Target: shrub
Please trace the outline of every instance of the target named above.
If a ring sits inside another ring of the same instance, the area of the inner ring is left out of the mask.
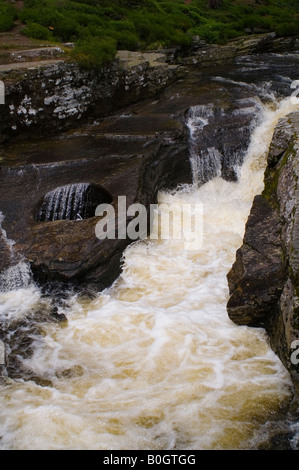
[[[292,21],[294,22],[280,24],[275,27],[275,32],[279,35],[283,36],[287,36],[298,35],[299,27],[299,19]]]
[[[71,53],[71,57],[82,66],[85,68],[100,68],[108,63],[114,59],[116,52],[116,41],[111,38],[91,38],[87,39],[78,41],[75,47]]]
[[[219,42],[220,38],[219,29],[219,24],[215,22],[206,22],[208,23],[204,24],[192,29],[192,33],[193,35],[197,35],[202,39],[209,43],[215,43]]]
[[[35,23],[47,27],[51,26],[54,27],[60,23],[64,18],[63,14],[56,9],[53,9],[49,7],[44,8],[30,8],[23,10],[20,14],[20,19],[26,23]]]
[[[9,30],[14,24],[14,22],[17,16],[16,11],[12,6],[3,1],[0,1],[0,32],[3,32]]]
[[[25,0],[24,3],[25,8],[33,8],[38,7],[39,9],[42,5],[46,5],[46,0]]]
[[[115,39],[117,43],[117,49],[120,50],[136,50],[138,45],[140,41],[138,36],[134,33],[129,31],[110,31],[112,32],[108,35]]]
[[[63,17],[59,22],[55,24],[53,31],[53,34],[58,38],[63,41],[72,41],[80,37],[80,30],[78,22],[77,22],[71,17]]]
[[[117,31],[124,31],[135,32],[135,27],[133,22],[128,20],[122,20],[118,21],[111,21],[109,24],[110,27]]]
[[[296,14],[299,10],[298,0],[265,0],[252,2],[237,0],[222,0],[222,6],[217,9],[208,9],[208,0],[194,0],[190,3],[180,0],[24,0],[25,7],[19,14],[20,19],[26,24],[25,34],[40,39],[48,39],[51,35],[47,27],[52,26],[55,40],[78,42],[75,53],[84,64],[88,57],[91,63],[100,63],[113,55],[115,48],[133,50],[180,46],[189,47],[192,35],[198,35],[209,43],[224,43],[228,40],[244,34],[244,29],[258,27],[270,31],[275,31],[280,35],[286,36],[299,31]],[[13,25],[14,17],[13,11],[6,1],[0,0],[0,31],[8,29]],[[99,58],[95,57],[90,44],[97,41],[99,48]]]
[[[54,37],[53,36],[50,30],[47,28],[39,24],[35,23],[32,23],[23,28],[22,33],[23,34],[30,37],[36,39],[45,40],[49,40]]]

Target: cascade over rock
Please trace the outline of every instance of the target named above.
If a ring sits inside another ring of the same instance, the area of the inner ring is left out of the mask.
[[[71,184],[56,188],[45,195],[36,214],[36,221],[43,221],[70,220],[80,220],[93,217],[97,206],[103,203],[111,203],[113,199],[109,193],[99,186],[93,185],[86,183],[79,183],[75,184]]]

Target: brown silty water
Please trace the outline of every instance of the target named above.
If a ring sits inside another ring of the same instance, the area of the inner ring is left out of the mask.
[[[235,259],[235,252],[241,244],[247,219],[254,196],[262,191],[267,152],[275,126],[280,118],[298,109],[298,104],[278,94],[270,95],[266,98],[254,93],[254,101],[244,106],[257,116],[251,128],[250,144],[240,162],[233,156],[232,165],[238,181],[226,181],[222,172],[223,165],[214,152],[207,172],[198,159],[200,152],[194,151],[194,140],[210,139],[201,133],[211,121],[211,113],[206,113],[207,102],[200,104],[186,117],[191,137],[193,168],[200,168],[202,181],[195,173],[194,183],[159,193],[160,219],[155,218],[152,236],[129,247],[125,253],[122,273],[112,286],[91,299],[79,294],[71,295],[63,309],[68,319],[67,324],[43,324],[43,337],[36,337],[32,356],[24,360],[24,366],[49,383],[43,386],[35,382],[8,379],[2,387],[0,412],[2,425],[2,438],[0,445],[5,449],[252,449],[271,437],[276,422],[292,398],[292,386],[288,373],[270,347],[264,330],[237,326],[229,320],[226,310],[228,294],[226,275]],[[178,221],[183,207],[202,207],[202,244],[196,249],[186,249],[186,238],[163,240],[159,223],[168,205],[176,206]],[[1,316],[9,320],[17,315],[20,319],[43,302],[39,288],[31,282],[27,287],[1,292]],[[245,88],[250,86],[236,77],[226,77],[215,81],[233,80]],[[248,68],[254,65],[240,63],[239,68]],[[176,87],[177,103],[183,100]]]

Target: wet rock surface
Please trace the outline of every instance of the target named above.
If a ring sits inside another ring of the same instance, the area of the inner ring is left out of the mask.
[[[78,126],[81,119],[95,119],[105,116],[128,105],[155,95],[177,79],[179,74],[179,66],[165,63],[165,55],[148,54],[149,57],[137,56],[134,61],[127,55],[121,56],[108,66],[98,70],[90,70],[82,69],[76,64],[60,58],[0,65],[0,79],[5,83],[5,101],[0,118],[0,142],[4,142],[12,138],[29,138],[32,131],[37,135],[52,134]]]
[[[193,39],[193,53],[189,53],[187,57],[180,58],[180,63],[187,65],[193,65],[208,66],[212,64],[227,64],[234,61],[237,57],[244,56],[249,56],[258,53],[258,54],[271,52],[276,53],[290,51],[298,49],[299,43],[296,37],[283,38],[277,37],[275,33],[268,33],[266,34],[253,34],[250,36],[246,36],[230,41],[226,44],[221,46],[206,43],[196,36]]]

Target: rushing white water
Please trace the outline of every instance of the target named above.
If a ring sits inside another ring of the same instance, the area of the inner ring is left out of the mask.
[[[22,319],[40,302],[41,296],[40,290],[34,285],[31,271],[29,263],[28,263],[22,261],[10,267],[0,275],[0,322],[5,324],[7,326],[11,323]]]
[[[223,108],[216,108],[213,103],[191,107],[188,113],[187,120],[187,126],[189,130],[190,139],[189,144],[190,162],[192,167],[193,181],[194,185],[200,185],[223,174],[223,167],[228,166],[233,174],[239,175],[240,171],[247,149],[247,134],[251,133],[258,123],[262,108],[262,104],[259,97],[235,100],[235,104],[240,107],[229,112]],[[221,139],[215,135],[213,140],[211,129],[217,129],[216,135],[220,130],[219,122],[225,122],[226,118],[231,119],[230,113],[235,116],[240,116],[240,128],[235,130],[242,144],[243,148],[238,147],[237,141],[235,145],[222,145]],[[242,116],[247,116],[248,122],[242,123]],[[211,128],[207,131],[206,132],[206,128]]]
[[[0,291],[4,292],[8,292],[20,289],[27,289],[32,282],[30,264],[25,262],[20,262],[10,267],[6,270],[0,275]]]
[[[265,99],[274,102],[276,102],[277,97],[276,97],[274,92],[271,89],[272,83],[271,81],[262,83],[260,83],[257,85],[253,83],[249,83],[243,82],[221,77],[214,77],[213,80],[217,82],[228,83],[232,84],[237,85],[255,93],[256,93],[257,96],[260,96]],[[244,71],[248,72],[251,70],[246,70]]]
[[[52,382],[52,386],[40,386],[33,382],[10,381],[3,387],[0,400],[1,448],[6,449],[242,449],[254,447],[264,425],[287,403],[291,396],[291,383],[287,372],[269,346],[264,330],[237,326],[229,320],[226,310],[228,291],[226,276],[235,258],[236,249],[241,245],[245,225],[254,195],[262,190],[266,154],[277,120],[296,108],[287,98],[275,110],[265,109],[261,125],[254,131],[239,183],[227,182],[218,177],[200,187],[185,187],[173,193],[160,193],[159,203],[203,204],[203,248],[196,251],[185,250],[183,240],[146,240],[130,246],[125,253],[123,273],[113,286],[93,300],[72,296],[68,311],[64,311],[68,318],[67,326],[45,325],[43,341],[37,340],[34,355],[23,363],[37,375]],[[0,300],[5,304],[10,300],[0,295]]]
[[[187,122],[187,127],[189,128],[190,138],[189,150],[190,154],[190,161],[192,169],[193,179],[195,185],[205,182],[217,176],[221,176],[221,156],[218,150],[213,147],[206,148],[206,154],[203,158],[198,150],[198,140],[205,126],[209,124],[209,120],[214,116],[213,105],[210,105],[201,105],[193,107],[189,110],[189,114]]]
[[[14,245],[14,241],[8,238],[6,232],[2,226],[4,220],[4,216],[2,212],[0,210],[0,239],[1,237],[4,244],[5,245],[6,245],[9,254],[12,259],[14,255],[13,247]]]

